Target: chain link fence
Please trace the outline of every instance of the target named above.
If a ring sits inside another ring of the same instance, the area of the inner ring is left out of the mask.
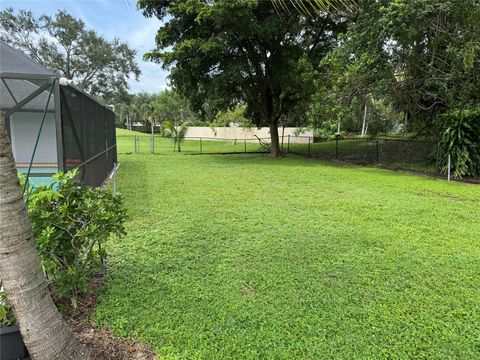
[[[440,174],[438,143],[436,141],[372,137],[328,139],[302,136],[286,136],[280,138],[280,146],[284,152],[322,159],[344,161],[364,165],[374,165],[392,169],[416,171],[434,175]],[[269,153],[270,138],[236,139],[230,139],[199,137],[186,137],[179,146],[182,154],[225,154],[248,153]],[[138,135],[117,136],[117,145],[118,153],[129,154],[170,154],[177,151],[174,147],[173,139],[155,135],[142,134]]]
[[[224,154],[247,153],[263,153],[268,152],[270,138],[236,139],[210,138],[206,137],[186,137],[180,144],[180,152],[186,154]],[[141,134],[132,136],[128,135],[124,136],[121,135],[117,136],[117,150],[119,154],[170,154],[174,152],[178,152],[178,146],[175,145],[172,139],[156,135]]]
[[[344,138],[334,139],[308,138],[306,143],[301,144],[296,141],[292,141],[293,136],[289,144],[289,152],[310,157],[314,157],[331,160],[336,160],[365,165],[375,165],[391,169],[408,170],[438,175],[440,172],[439,159],[439,150],[437,141],[384,138],[369,138],[365,137],[361,138]]]

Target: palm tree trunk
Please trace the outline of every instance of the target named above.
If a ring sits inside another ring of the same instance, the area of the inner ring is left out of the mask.
[[[6,130],[3,114],[0,114],[0,276],[9,301],[12,306],[25,343],[32,359],[90,359],[89,350],[81,345],[63,320],[51,298],[36,250],[31,226],[25,206],[16,170],[10,143]]]

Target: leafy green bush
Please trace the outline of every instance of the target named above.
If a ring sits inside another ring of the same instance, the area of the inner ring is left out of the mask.
[[[339,135],[343,134],[344,133],[338,134],[337,135],[338,126],[337,122],[334,120],[324,120],[316,124],[320,126],[314,129],[314,137],[325,139],[334,139]]]
[[[448,155],[451,155],[451,167],[453,176],[460,179],[464,176],[480,176],[480,109],[458,109],[447,112],[439,118],[440,123],[438,127],[442,130],[440,143],[442,152],[441,165],[443,171],[447,172]]]
[[[101,265],[101,256],[106,257],[104,244],[111,235],[121,236],[126,233],[123,224],[126,218],[126,211],[122,205],[121,197],[108,190],[89,187],[75,179],[76,172],[54,174],[54,182],[48,186],[39,186],[29,189],[28,195],[29,199],[28,210],[36,242],[37,249],[41,259],[43,269],[58,298],[70,298],[75,308],[78,293],[87,291],[90,277]]]
[[[2,288],[1,290],[0,288],[0,328],[5,327],[7,327],[15,324],[16,322],[13,312],[13,310],[6,297],[6,295]]]
[[[238,126],[244,128],[249,128],[253,127],[253,124],[246,114],[247,109],[246,105],[239,105],[232,109],[224,111],[220,111],[216,113],[215,119],[211,122],[210,127],[221,127]]]

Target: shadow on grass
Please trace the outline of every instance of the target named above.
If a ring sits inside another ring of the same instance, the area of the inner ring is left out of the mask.
[[[309,167],[314,167],[319,166],[346,169],[365,169],[370,167],[359,164],[323,159],[312,157],[309,158],[298,154],[288,154],[285,156],[276,158],[264,153],[251,153],[247,154],[229,154],[229,156],[214,154],[203,154],[206,156],[211,156],[214,161],[221,163],[232,163],[232,156],[235,162],[240,162],[245,163],[254,160],[260,160],[259,164],[263,165],[274,166]],[[254,165],[258,163],[251,163]]]

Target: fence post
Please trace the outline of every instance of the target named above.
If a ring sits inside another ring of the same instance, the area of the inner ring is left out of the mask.
[[[448,166],[447,164],[448,170],[447,169],[448,176],[448,180],[450,183],[451,179],[451,156],[452,155],[448,154]]]
[[[380,140],[376,139],[376,162],[378,166],[379,163],[379,141]]]
[[[203,154],[202,143],[202,137],[200,137],[200,154]]]
[[[117,167],[117,163],[114,163],[113,178],[113,191],[115,195],[117,193],[116,188],[117,188],[116,183],[116,175]]]
[[[311,155],[311,150],[310,137],[308,137],[308,155],[306,156],[310,157]]]
[[[288,136],[287,151],[288,152],[290,152],[290,133]]]
[[[246,139],[244,139],[244,152],[247,153],[247,148]]]
[[[134,135],[134,153],[136,154],[138,153],[137,148],[137,135]]]
[[[336,135],[336,158],[338,161],[339,157],[339,137],[340,136]]]

